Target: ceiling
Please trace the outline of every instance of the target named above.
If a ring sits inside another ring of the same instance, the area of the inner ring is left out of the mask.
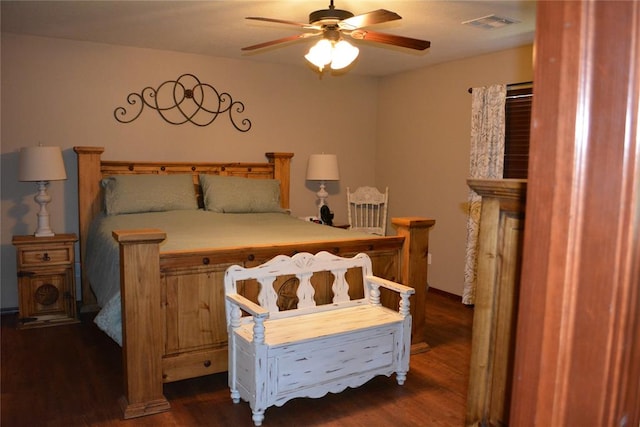
[[[307,24],[309,12],[328,7],[330,0],[179,1],[13,1],[1,0],[1,30],[5,32],[183,52],[242,60],[308,66],[303,57],[316,38],[304,39],[252,52],[240,51],[243,47],[292,35],[304,31],[295,26],[243,19],[249,16],[274,18]],[[372,76],[383,76],[457,59],[468,57],[532,43],[535,29],[535,1],[505,0],[492,1],[424,0],[402,1],[398,0],[376,1],[335,0],[335,8],[351,11],[356,15],[379,9],[387,9],[399,14],[403,19],[373,26],[372,30],[431,41],[431,47],[424,52],[350,39],[360,50],[360,55],[348,72]],[[485,29],[461,24],[466,21],[486,16],[496,15],[520,22],[501,28]]]

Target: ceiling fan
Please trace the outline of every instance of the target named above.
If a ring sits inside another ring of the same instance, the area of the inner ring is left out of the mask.
[[[349,36],[354,39],[374,42],[418,50],[424,50],[430,47],[429,41],[367,30],[364,27],[400,19],[402,18],[397,13],[381,9],[358,15],[354,15],[352,12],[335,8],[334,1],[330,0],[328,9],[317,10],[309,14],[309,24],[304,24],[286,20],[261,17],[247,17],[246,19],[270,22],[294,26],[310,31],[241,48],[246,52],[296,40],[322,36],[321,40],[311,49],[305,58],[315,65],[322,71],[325,65],[331,64],[331,69],[340,69],[349,65],[358,56],[358,49],[346,42],[343,36]]]

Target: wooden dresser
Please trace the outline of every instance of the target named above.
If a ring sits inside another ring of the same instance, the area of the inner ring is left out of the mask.
[[[75,289],[74,264],[74,244],[78,240],[75,234],[58,234],[52,237],[14,236],[12,242],[16,248],[17,262],[19,310],[19,318],[18,327],[25,328],[49,326],[72,323],[77,323]]]
[[[482,205],[478,243],[478,260],[476,298],[474,310],[470,372],[466,417],[466,426],[503,426],[508,424],[511,393],[517,312],[522,254],[526,189],[526,180],[505,179],[497,180],[469,179],[467,184],[482,197]]]

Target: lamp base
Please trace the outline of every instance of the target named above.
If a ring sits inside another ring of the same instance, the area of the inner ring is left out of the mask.
[[[321,180],[320,188],[316,195],[318,199],[318,218],[322,217],[321,216],[321,211],[322,207],[326,205],[326,199],[327,199],[329,195],[325,188],[325,182]]]
[[[39,212],[37,214],[37,228],[34,234],[37,237],[50,237],[55,235],[51,229],[49,223],[49,214],[45,206],[51,201],[51,198],[47,192],[48,181],[37,181],[38,193],[33,199],[39,204],[40,208]]]

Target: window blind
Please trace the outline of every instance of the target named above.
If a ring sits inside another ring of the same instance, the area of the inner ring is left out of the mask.
[[[533,88],[532,86],[524,88],[517,88],[511,89],[507,88],[507,95],[505,105],[505,146],[503,178],[509,178],[526,179],[528,174],[529,144],[531,117],[531,108],[533,96]]]

